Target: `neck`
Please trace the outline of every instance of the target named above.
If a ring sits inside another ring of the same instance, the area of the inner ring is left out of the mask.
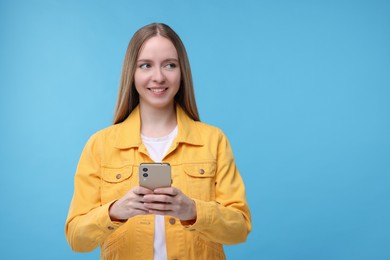
[[[142,134],[148,137],[160,137],[168,135],[175,128],[177,124],[175,107],[174,104],[165,108],[155,108],[148,106],[143,105],[140,102],[141,131]]]

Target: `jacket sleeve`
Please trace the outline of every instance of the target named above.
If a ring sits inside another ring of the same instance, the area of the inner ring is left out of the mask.
[[[187,225],[183,222],[185,229],[191,232],[196,232],[204,239],[223,244],[234,244],[244,242],[252,228],[250,212],[246,198],[244,183],[235,164],[233,154],[229,143],[224,134],[220,130],[219,135],[217,158],[216,187],[216,197],[215,201],[205,201],[194,199],[196,204],[197,216],[196,222],[192,225]]]
[[[102,205],[100,197],[100,185],[101,181],[100,172],[100,159],[96,150],[96,134],[89,139],[81,155],[75,176],[74,185],[74,193],[67,217],[65,228],[66,238],[73,251],[82,252],[92,251],[104,241],[106,237],[115,231],[122,223],[112,222],[109,216],[108,211],[109,207],[113,202]]]

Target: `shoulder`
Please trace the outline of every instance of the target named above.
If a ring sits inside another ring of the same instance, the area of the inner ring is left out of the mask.
[[[201,138],[202,139],[205,141],[209,142],[211,138],[211,140],[217,141],[219,142],[225,140],[223,139],[227,139],[225,134],[223,131],[223,130],[216,126],[201,122],[197,121],[195,121],[195,127]]]
[[[222,130],[219,128],[215,126],[202,122],[198,121],[194,121],[195,127],[199,129],[199,131],[205,131],[203,132],[213,133],[217,134],[222,133]]]
[[[116,139],[117,139],[118,133],[122,123],[121,123],[109,126],[97,131],[91,135],[87,143],[87,145],[98,146],[104,145],[105,146],[110,143],[113,145]]]

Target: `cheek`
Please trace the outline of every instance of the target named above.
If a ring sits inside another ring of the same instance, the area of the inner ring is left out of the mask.
[[[174,73],[176,74],[171,75],[171,80],[170,78],[171,83],[177,87],[178,88],[179,88],[181,80],[181,76],[180,72],[178,73]]]
[[[137,91],[141,88],[145,86],[147,83],[147,78],[143,75],[139,73],[136,72],[134,76],[134,83],[136,87]]]

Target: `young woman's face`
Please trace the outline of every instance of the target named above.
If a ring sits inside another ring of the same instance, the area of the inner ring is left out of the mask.
[[[140,98],[140,103],[156,108],[165,108],[169,106],[173,106],[174,101],[174,97],[178,91],[180,86],[181,75],[178,57],[176,49],[170,40],[161,36],[156,36],[147,40],[142,47],[137,60],[137,66],[134,77],[135,86]]]

